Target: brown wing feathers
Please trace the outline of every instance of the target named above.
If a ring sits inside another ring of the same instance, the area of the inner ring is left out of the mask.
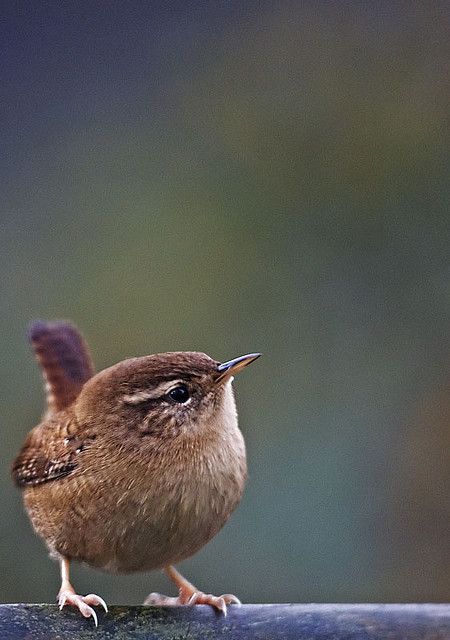
[[[48,410],[44,421],[30,432],[21,451],[13,464],[12,475],[17,485],[23,487],[36,485],[63,477],[71,473],[76,467],[76,459],[86,443],[78,437],[77,428],[73,417],[63,413],[54,418],[56,413],[65,409],[76,399],[83,385],[93,374],[93,367],[86,343],[76,328],[66,321],[48,322],[37,321],[30,327],[29,336],[37,358],[42,369],[46,384]],[[85,434],[87,443],[92,438]]]
[[[67,446],[68,442],[60,436],[55,437],[54,431],[58,429],[57,425],[47,422],[41,424],[29,434],[22,449],[13,464],[12,475],[16,484],[21,487],[38,485],[67,475],[76,468],[76,449],[72,446]]]
[[[63,321],[45,322],[36,320],[29,329],[29,337],[37,359],[41,367],[46,383],[47,401],[49,413],[57,412],[67,407],[75,400],[84,384],[93,374],[93,366],[87,346],[79,331],[70,323]]]

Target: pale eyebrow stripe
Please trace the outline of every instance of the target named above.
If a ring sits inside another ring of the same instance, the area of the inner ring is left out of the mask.
[[[162,396],[173,387],[182,382],[181,380],[172,380],[163,383],[152,389],[145,389],[137,391],[135,393],[124,395],[122,399],[125,404],[130,404],[135,405],[149,400],[158,398]]]
[[[143,390],[135,393],[123,396],[123,402],[126,404],[130,404],[134,405],[151,399],[157,397],[153,391]]]

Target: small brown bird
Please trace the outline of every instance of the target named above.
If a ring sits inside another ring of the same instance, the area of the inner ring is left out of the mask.
[[[13,479],[23,490],[25,506],[34,528],[61,566],[61,587],[57,597],[60,608],[67,604],[77,607],[83,616],[98,619],[92,606],[101,605],[107,611],[105,601],[95,594],[77,595],[69,580],[70,561],[81,561],[108,572],[125,573],[162,569],[180,590],[177,599],[151,593],[144,603],[157,605],[210,604],[225,613],[227,604],[240,602],[233,594],[215,596],[201,592],[177,572],[173,565],[193,555],[221,529],[241,499],[246,477],[246,457],[244,441],[239,428],[231,383],[234,375],[261,354],[253,353],[221,364],[200,352],[172,352],[128,359],[95,374],[86,344],[76,328],[67,322],[38,322],[31,325],[30,338],[45,378],[48,408],[43,421],[30,432],[12,468]]]

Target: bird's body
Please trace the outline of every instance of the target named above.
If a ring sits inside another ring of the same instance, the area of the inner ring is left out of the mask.
[[[79,340],[75,355],[66,337],[76,330],[65,322],[46,325],[40,323],[31,337],[46,377],[49,409],[43,421],[30,432],[13,466],[13,478],[24,490],[24,502],[35,530],[43,538],[51,554],[62,561],[63,587],[67,576],[63,602],[71,597],[84,615],[92,615],[92,608],[78,603],[68,579],[68,563],[72,560],[82,561],[96,568],[115,573],[127,573],[165,568],[182,591],[189,583],[182,583],[172,565],[194,554],[221,529],[240,500],[246,479],[246,461],[244,440],[238,426],[230,374],[254,359],[256,354],[221,365],[204,354],[193,352],[174,352],[126,360],[95,375],[86,364],[89,353]],[[80,350],[85,349],[86,358],[80,358]]]
[[[84,562],[94,567],[116,573],[147,571],[177,563],[194,554],[220,530],[240,500],[246,472],[244,443],[235,418],[217,425],[218,431],[207,438],[195,433],[183,434],[171,442],[170,448],[158,446],[158,442],[147,441],[142,444],[142,437],[124,433],[120,439],[108,437],[108,426],[92,440],[88,427],[78,426],[73,410],[68,410],[36,427],[29,437],[29,446],[70,451],[70,456],[79,464],[71,473],[57,480],[29,486],[24,490],[24,501],[35,529],[44,539],[51,553]],[[230,417],[235,413],[231,388],[226,391]],[[142,446],[148,447],[148,455],[142,456]]]

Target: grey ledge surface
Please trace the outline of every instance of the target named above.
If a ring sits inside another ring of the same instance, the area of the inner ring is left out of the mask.
[[[443,604],[278,604],[230,606],[226,617],[213,611],[212,607],[204,606],[167,608],[132,606],[112,606],[107,614],[98,609],[99,627],[95,627],[92,619],[84,619],[79,612],[68,606],[61,613],[56,605],[40,604],[0,604],[0,640],[63,640],[106,639],[123,640],[127,639],[144,640],[204,640],[226,638],[232,640],[245,639],[268,640],[281,638],[288,640],[450,640],[450,605]]]

